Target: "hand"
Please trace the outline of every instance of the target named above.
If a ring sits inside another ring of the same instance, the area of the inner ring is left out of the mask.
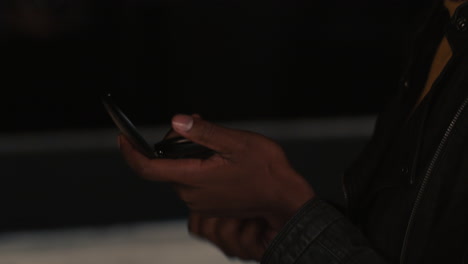
[[[267,223],[262,219],[247,219],[225,218],[205,217],[195,212],[190,215],[188,227],[191,234],[195,236],[209,241],[215,245],[227,256],[232,258],[236,257],[242,260],[251,260],[260,261],[270,242],[277,233],[269,229]]]
[[[175,130],[171,128],[165,135],[163,138],[165,139],[169,139],[177,137],[180,137],[181,135],[175,131]],[[201,115],[197,114],[192,114],[191,116],[195,118],[200,118],[200,119],[202,118]]]
[[[194,159],[148,159],[133,148],[123,136],[120,137],[121,150],[126,161],[138,174],[147,179],[156,181],[169,182],[175,185],[179,196],[187,204],[191,211],[207,216],[220,217],[247,218],[261,218],[266,220],[271,229],[279,230],[292,215],[307,201],[315,196],[314,192],[305,179],[292,168],[282,149],[278,144],[264,136],[256,133],[223,127],[206,121],[198,117],[183,115],[176,115],[172,121],[172,127],[176,133],[194,142],[215,150],[217,154],[206,160]]]

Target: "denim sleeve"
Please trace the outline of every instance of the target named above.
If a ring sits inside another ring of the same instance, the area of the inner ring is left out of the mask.
[[[357,227],[356,227],[339,211],[334,207],[324,201],[318,199],[314,199],[305,204],[299,211],[286,225],[271,243],[265,253],[261,262],[263,264],[339,264],[350,263],[361,264],[390,264],[372,248],[367,240]]]

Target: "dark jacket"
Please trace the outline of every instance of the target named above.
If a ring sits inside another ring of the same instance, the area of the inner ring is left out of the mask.
[[[415,32],[406,69],[402,76],[398,91],[378,118],[372,138],[360,156],[346,172],[343,178],[343,185],[347,203],[343,211],[318,198],[309,201],[287,224],[270,245],[262,260],[262,264],[279,264],[306,263],[311,264],[334,263],[468,263],[468,3],[462,4],[451,19],[441,0],[437,2],[425,17],[423,25]],[[444,34],[448,39],[454,55],[419,106],[413,113],[412,108],[423,88],[434,54]]]

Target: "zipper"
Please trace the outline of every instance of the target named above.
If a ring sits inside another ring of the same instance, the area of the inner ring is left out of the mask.
[[[425,174],[423,178],[410,214],[402,246],[400,257],[400,264],[403,264],[406,257],[406,252],[408,244],[408,241],[411,230],[412,225],[414,221],[415,215],[420,203],[420,201],[425,190],[425,187],[429,179],[436,161],[437,161],[441,151],[445,145],[446,137],[451,134],[453,124],[458,118],[458,114],[465,108],[465,104],[468,100],[468,97],[460,107],[452,120],[436,150],[436,151],[430,162]],[[449,60],[445,66],[442,71],[431,86],[431,91],[433,91],[439,84],[453,62],[455,58],[452,56]],[[412,184],[413,179],[410,177],[410,181]]]
[[[435,166],[441,155],[442,151],[446,145],[456,123],[468,104],[468,97],[467,97],[457,111],[451,122],[446,130],[442,139],[439,144],[437,149],[427,169],[423,179],[411,212],[406,231],[403,243],[402,250],[400,257],[400,264],[405,263],[409,237],[411,232],[411,228],[413,225],[415,220],[416,212],[420,205],[421,201],[426,189],[427,185],[432,174]]]
[[[408,77],[411,68],[414,63],[415,59],[415,51],[417,46],[415,43],[421,42],[420,38],[424,30],[428,28],[429,22],[434,15],[436,8],[438,8],[440,4],[439,5],[435,4],[437,5],[432,6],[430,10],[431,10],[430,15],[422,25],[416,29],[414,36],[416,36],[412,40],[412,47],[409,49],[412,50],[411,55],[409,58],[402,75],[403,76],[401,80],[403,86],[407,87]],[[343,174],[342,181],[342,186],[345,203],[347,211],[349,216],[351,216],[351,201],[350,197],[352,191],[347,189],[346,182],[344,175]],[[452,60],[451,58],[447,64],[448,65]],[[348,182],[348,185],[353,184]],[[410,180],[413,181],[412,177]]]

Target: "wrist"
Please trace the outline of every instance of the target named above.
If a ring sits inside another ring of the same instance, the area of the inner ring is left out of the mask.
[[[316,195],[312,187],[304,180],[300,178],[301,180],[287,188],[283,185],[282,191],[277,194],[276,198],[276,202],[273,204],[277,206],[272,210],[272,214],[269,218],[269,223],[271,227],[275,230],[279,231],[307,202],[315,198]]]

